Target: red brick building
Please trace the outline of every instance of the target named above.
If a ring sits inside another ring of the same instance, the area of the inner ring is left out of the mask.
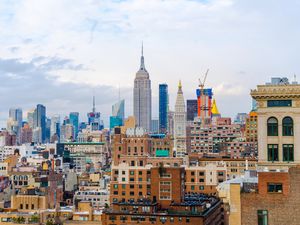
[[[300,220],[300,213],[298,213],[300,209],[300,205],[299,201],[300,197],[300,167],[291,167],[288,172],[286,171],[282,171],[258,172],[258,180],[257,191],[248,193],[242,191],[241,196],[241,217],[242,225],[264,224],[271,225],[281,225],[285,224],[292,225],[298,225]]]

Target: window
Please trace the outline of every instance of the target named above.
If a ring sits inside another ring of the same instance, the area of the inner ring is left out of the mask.
[[[20,209],[23,209],[23,204],[20,204]]]
[[[292,100],[268,100],[267,102],[267,106],[270,107],[291,107],[292,105]]]
[[[130,175],[134,175],[134,171],[130,171]]]
[[[34,209],[34,204],[31,204],[31,209]]]
[[[193,184],[191,187],[191,190],[195,190],[195,186]]]
[[[199,172],[199,176],[204,176],[206,174],[203,172]]]
[[[268,161],[276,161],[280,160],[278,158],[278,145],[276,144],[268,144]]]
[[[126,181],[125,180],[124,176],[122,179],[122,182]]]
[[[114,189],[118,189],[118,184],[114,184]]]
[[[284,119],[283,117],[282,124],[282,132],[283,136],[293,136],[293,119],[290,117],[285,117]]]
[[[283,144],[283,161],[294,161],[294,148],[293,144]]]
[[[258,225],[268,225],[268,211],[266,210],[259,210],[257,211],[258,219]]]
[[[139,171],[139,175],[142,175],[142,171]]]
[[[278,136],[278,120],[274,117],[270,117],[267,122],[267,135],[270,136]]]
[[[271,193],[282,193],[282,184],[280,183],[268,183],[268,192]]]
[[[200,185],[202,186],[199,186],[199,190],[204,190],[204,186]]]

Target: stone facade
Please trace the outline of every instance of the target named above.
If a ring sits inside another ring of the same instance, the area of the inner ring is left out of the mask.
[[[144,63],[144,59],[143,52],[141,58],[141,63],[140,68],[136,75],[134,82],[134,89],[133,94],[134,100],[133,105],[134,103],[134,116],[136,121],[136,125],[145,129],[146,129],[148,133],[151,129],[151,113],[152,109],[151,104],[151,81],[149,78],[149,74],[145,67]]]
[[[300,163],[300,151],[293,151],[294,159],[289,161],[283,160],[283,144],[292,144],[294,149],[297,150],[300,146],[300,139],[295,137],[300,136],[300,85],[296,84],[280,83],[278,84],[274,84],[258,85],[256,89],[251,91],[251,97],[257,101],[257,120],[258,152],[259,164],[261,168],[266,167],[270,169],[275,169],[279,168],[286,169],[290,166],[295,165]],[[293,135],[284,136],[283,131],[283,118],[287,117],[292,118],[293,124]],[[268,135],[268,121],[271,117],[278,121],[278,134],[272,136]],[[268,144],[274,144],[278,145],[278,160],[272,160],[268,159]]]

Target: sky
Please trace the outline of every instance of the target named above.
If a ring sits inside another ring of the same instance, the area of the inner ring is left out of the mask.
[[[108,126],[108,118],[111,113],[111,105],[118,101],[119,91],[126,104],[126,115],[132,115],[133,84],[134,78],[139,66],[142,41],[144,44],[145,64],[152,82],[153,116],[158,118],[158,83],[167,83],[169,87],[170,109],[174,109],[178,80],[182,80],[183,90],[185,99],[194,99],[199,77],[202,78],[209,67],[206,86],[212,88],[221,115],[233,117],[237,112],[249,112],[251,108],[250,90],[276,76],[292,78],[300,73],[299,63],[300,43],[300,1],[258,0],[96,0],[0,0],[0,127],[5,127],[9,108],[14,107],[22,107],[25,117],[27,111],[33,109],[38,103],[46,105],[48,117],[59,114],[63,117],[72,111],[80,111],[81,119],[86,121],[86,113],[92,109],[92,97],[95,93],[97,111],[101,112],[106,126]]]

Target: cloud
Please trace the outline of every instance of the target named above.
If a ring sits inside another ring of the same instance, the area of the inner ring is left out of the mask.
[[[57,79],[57,75],[52,74],[53,69],[60,69],[69,64],[72,61],[68,59],[58,59],[51,57],[41,57],[32,59],[30,62],[24,62],[20,59],[0,59],[0,76],[2,81],[0,89],[0,96],[7,96],[2,98],[1,97],[0,114],[1,114],[0,123],[3,127],[7,118],[8,112],[8,108],[16,106],[21,108],[25,111],[35,107],[39,103],[44,104],[47,108],[48,117],[55,114],[67,115],[71,111],[77,111],[81,113],[81,119],[86,122],[86,113],[91,110],[93,90],[96,96],[97,109],[101,112],[104,120],[107,126],[108,117],[111,108],[106,106],[110,105],[117,100],[118,90],[113,87],[105,85],[98,85],[93,88],[89,85],[66,82],[61,82]],[[130,94],[127,89],[121,89],[124,95]],[[36,62],[44,62],[45,58],[47,62],[47,67],[45,63],[39,64]]]
[[[128,109],[133,107],[131,90],[136,70],[139,66],[140,44],[143,39],[146,68],[150,74],[153,96],[157,96],[159,83],[169,84],[170,110],[174,110],[178,80],[182,79],[185,98],[194,98],[199,76],[210,68],[206,86],[212,87],[218,102],[222,108],[223,115],[233,115],[237,112],[250,111],[250,97],[248,91],[257,84],[265,83],[273,75],[287,76],[300,73],[298,60],[300,31],[298,22],[300,6],[299,1],[284,2],[269,0],[262,1],[228,0],[118,0],[114,1],[76,0],[52,1],[30,0],[26,1],[0,1],[0,59],[0,76],[14,83],[10,88],[2,87],[14,102],[20,95],[28,95],[28,99],[17,103],[22,105],[29,101],[31,106],[37,103],[40,89],[47,89],[46,83],[57,93],[64,93],[55,100],[61,104],[52,104],[48,109],[65,105],[71,109],[73,104],[82,107],[77,103],[71,103],[69,92],[76,96],[75,90],[82,88],[86,90],[106,86],[99,95],[117,96],[115,89],[119,85],[123,87]],[[50,102],[53,94],[49,89],[47,94],[42,95],[45,102]],[[101,105],[101,111],[110,111],[110,102],[106,105]],[[0,106],[7,109],[13,104],[6,102]],[[83,101],[85,108],[89,107],[85,99],[78,97],[78,101]],[[158,115],[158,107],[153,109],[153,116]],[[233,98],[235,102],[235,107],[230,106]],[[157,97],[152,102],[157,106]],[[31,86],[37,80],[39,85]],[[88,99],[88,94],[79,93],[84,96]],[[3,68],[8,72],[2,73]],[[71,84],[72,90],[68,89]]]

